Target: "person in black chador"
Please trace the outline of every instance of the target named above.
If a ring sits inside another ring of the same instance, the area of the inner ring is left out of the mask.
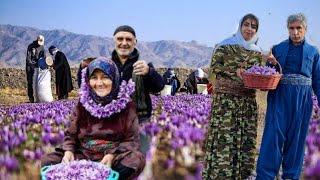
[[[33,87],[33,77],[35,69],[36,68],[38,68],[38,60],[41,58],[45,58],[44,41],[44,36],[40,35],[39,35],[36,40],[29,44],[27,50],[26,65],[27,85],[27,89],[29,100],[29,101],[33,103],[34,102]]]
[[[71,74],[70,67],[66,57],[64,53],[54,46],[50,46],[49,48],[49,52],[53,57],[54,61],[54,65],[53,66],[55,70],[56,86],[56,94],[58,95],[58,99],[67,99],[68,97],[68,93],[72,91],[73,89]]]

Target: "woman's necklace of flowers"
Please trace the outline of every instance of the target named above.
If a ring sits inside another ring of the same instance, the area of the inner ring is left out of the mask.
[[[117,97],[117,99],[111,101],[110,103],[103,106],[100,104],[98,104],[90,97],[89,92],[89,86],[86,82],[87,67],[82,70],[82,75],[80,93],[79,91],[80,97],[80,101],[84,107],[91,115],[100,119],[100,118],[104,118],[109,117],[115,113],[117,113],[124,109],[125,109],[126,105],[131,101],[131,97],[130,96],[135,90],[135,84],[131,79],[127,82],[122,80]]]

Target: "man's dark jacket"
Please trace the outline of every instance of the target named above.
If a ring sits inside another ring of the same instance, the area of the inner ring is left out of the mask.
[[[38,67],[38,61],[41,57],[45,58],[46,57],[45,54],[44,46],[40,45],[39,45],[37,41],[33,41],[28,47],[27,49],[26,66],[26,67],[28,71],[30,67],[31,68],[33,69]]]
[[[140,108],[137,109],[140,123],[146,119],[150,118],[152,113],[152,104],[151,100],[150,93],[157,93],[161,91],[165,85],[162,77],[155,69],[153,65],[150,63],[148,64],[149,68],[149,73],[144,76],[143,75],[144,93],[147,106],[147,114],[139,114],[139,112],[144,110],[138,109]],[[118,68],[121,79],[121,81],[123,80],[127,81],[132,78],[133,70],[133,64],[139,60],[139,53],[137,49],[134,49],[134,50],[129,56],[128,60],[122,65],[115,49],[112,53],[112,60],[114,61]],[[136,89],[137,91],[137,87],[136,85]]]

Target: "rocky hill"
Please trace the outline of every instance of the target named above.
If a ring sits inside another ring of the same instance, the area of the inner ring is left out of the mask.
[[[25,27],[8,25],[0,25],[0,67],[7,67],[24,68],[25,66],[26,49],[29,43],[30,43],[40,34],[44,35],[45,39],[45,49],[47,50],[49,46],[54,45],[66,54],[71,65],[76,66],[80,60],[86,57],[99,56],[105,56],[109,57],[114,46],[113,41],[111,37],[103,37],[88,35],[77,34],[63,30],[42,30],[29,27]],[[161,40],[163,41],[149,42],[138,41],[138,46],[137,46],[141,53],[141,59],[151,62],[157,67],[179,67],[190,68],[203,67],[209,64],[210,59],[213,48],[198,44],[196,41],[186,42]]]

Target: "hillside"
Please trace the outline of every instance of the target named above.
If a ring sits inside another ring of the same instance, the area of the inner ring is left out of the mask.
[[[54,45],[56,46],[65,53],[71,65],[77,65],[82,58],[94,56],[105,56],[109,57],[114,47],[112,37],[103,37],[88,35],[77,34],[63,30],[44,30],[28,27],[5,25],[0,25],[0,67],[7,67],[24,68],[25,64],[26,50],[29,43],[30,43],[40,34],[44,35],[45,39],[45,49],[47,50],[49,46]],[[210,59],[213,48],[201,45],[195,41],[187,42],[164,40],[152,42],[146,42],[138,40],[138,46],[137,46],[141,53],[141,59],[151,62],[157,67],[179,67],[190,68],[203,67],[209,64]]]

